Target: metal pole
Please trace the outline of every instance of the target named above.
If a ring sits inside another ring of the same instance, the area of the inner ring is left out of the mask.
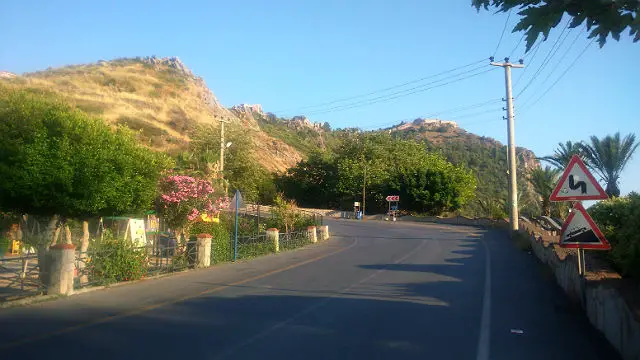
[[[367,168],[365,163],[364,168],[363,186],[362,201],[362,207],[361,211],[362,215],[361,220],[365,221],[365,212],[366,198],[365,193],[366,195],[366,180]]]
[[[260,231],[260,206],[258,203],[257,208],[257,233],[261,232]]]
[[[578,261],[579,275],[583,275],[582,258],[582,249],[578,249]]]
[[[223,177],[224,163],[224,152],[225,148],[224,135],[224,126],[225,122],[221,119],[220,121],[221,125],[220,134],[220,175],[222,179]]]
[[[525,66],[521,64],[514,64],[510,63],[508,58],[505,58],[505,63],[496,63],[492,61],[490,64],[494,66],[499,66],[505,68],[505,81],[506,93],[508,129],[508,158],[509,166],[510,218],[511,231],[516,231],[519,229],[518,218],[518,201],[517,196],[518,192],[517,187],[517,164],[515,138],[513,97],[512,93],[511,74],[511,68],[522,68]]]
[[[234,263],[237,259],[238,237],[238,217],[239,197],[239,190],[236,190],[235,197],[236,198],[235,205],[235,226],[234,247]]]

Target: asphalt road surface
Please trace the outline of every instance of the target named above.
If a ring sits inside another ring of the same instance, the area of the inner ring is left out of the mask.
[[[613,360],[618,358],[600,334],[593,330],[580,310],[569,302],[548,272],[529,254],[515,248],[502,232],[472,227],[346,220],[329,222],[333,238],[327,242],[288,252],[236,264],[230,264],[81,294],[25,307],[0,310],[0,359],[7,359],[423,359],[545,359]]]

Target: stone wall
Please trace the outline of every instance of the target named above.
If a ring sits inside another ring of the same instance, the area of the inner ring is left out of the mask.
[[[544,230],[537,228],[532,224],[528,224],[521,227],[521,232],[526,233],[530,239],[533,253],[552,270],[558,283],[569,297],[582,306],[593,326],[604,334],[608,341],[615,347],[625,360],[640,360],[640,322],[623,296],[614,286],[608,285],[606,281],[599,277],[589,276],[589,267],[587,271],[587,276],[583,277],[578,274],[577,251],[560,248],[557,244],[557,236],[551,235],[544,235]],[[594,261],[587,256],[587,262]]]

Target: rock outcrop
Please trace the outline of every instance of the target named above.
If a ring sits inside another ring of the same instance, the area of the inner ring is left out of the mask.
[[[0,71],[0,78],[11,79],[16,78],[17,76],[16,74],[5,71]]]

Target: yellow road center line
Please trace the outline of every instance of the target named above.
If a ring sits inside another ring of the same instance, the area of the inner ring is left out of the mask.
[[[352,248],[357,245],[359,239],[355,238],[352,244],[344,248],[300,262],[281,268],[245,279],[199,292],[199,293],[146,306],[130,311],[119,314],[108,316],[77,325],[71,326],[48,333],[18,340],[0,345],[0,350],[3,350],[34,342],[76,331],[80,329],[136,315],[165,306],[174,304],[208,294],[215,293],[230,287],[240,285],[299,267],[337,254]]]

